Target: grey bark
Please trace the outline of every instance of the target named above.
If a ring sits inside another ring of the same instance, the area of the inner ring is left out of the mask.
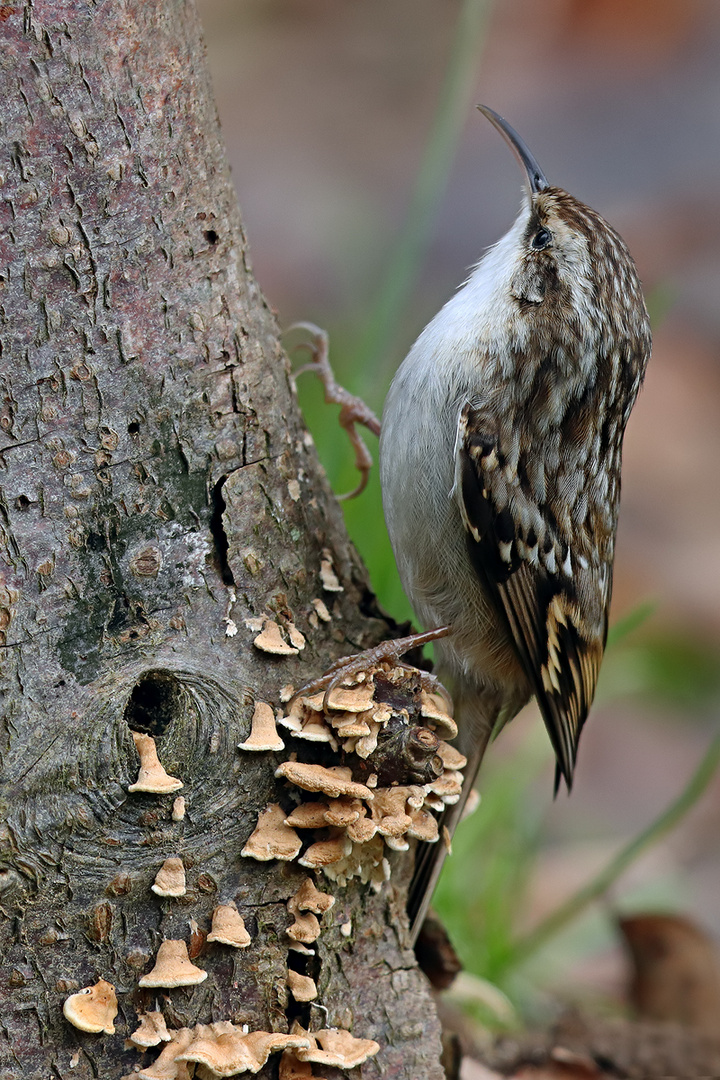
[[[288,1028],[286,902],[304,876],[291,865],[254,862],[239,855],[260,811],[278,792],[273,754],[239,754],[256,699],[277,703],[279,687],[316,676],[338,655],[372,644],[388,632],[298,415],[273,316],[254,282],[214,109],[194,5],[182,0],[39,0],[0,6],[0,656],[2,780],[0,790],[0,1078],[117,1078],[152,1059],[123,1046],[141,1010],[161,1006],[171,1027],[225,1019],[265,1031]],[[320,939],[315,974],[327,1012],[313,1026],[344,1025],[383,1047],[358,1075],[438,1079],[438,1022],[406,941],[403,903],[408,867],[398,858],[394,879],[377,895],[360,886],[343,890]],[[188,938],[191,918],[206,933],[214,905],[235,899],[254,937],[249,949],[205,948],[199,960],[210,976],[200,987],[145,992],[136,986],[164,938]],[[154,734],[164,766],[183,781],[188,813],[181,823],[171,820],[172,796],[127,793],[139,767],[130,728]],[[115,1035],[82,1034],[62,1018],[63,999],[101,977],[115,985],[120,1006]],[[254,649],[244,619],[264,613],[295,622],[308,639],[299,657],[272,659]],[[179,900],[162,900],[149,887],[166,857],[183,857],[189,892]],[[322,593],[319,571],[322,550],[329,549],[344,592]],[[327,601],[333,622],[313,625],[311,600]],[[338,928],[352,916],[353,935],[346,939]],[[276,1058],[260,1075],[277,1076]]]

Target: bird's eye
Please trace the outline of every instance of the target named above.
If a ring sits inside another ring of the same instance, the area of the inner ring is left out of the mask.
[[[536,250],[541,250],[547,247],[551,243],[552,237],[549,231],[544,228],[540,228],[533,237],[531,243],[531,247]]]

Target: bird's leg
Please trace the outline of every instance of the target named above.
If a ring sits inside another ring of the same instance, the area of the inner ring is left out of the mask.
[[[361,475],[361,479],[356,489],[337,498],[343,500],[356,497],[365,489],[373,460],[355,425],[360,422],[378,437],[380,433],[380,422],[364,401],[338,384],[329,361],[328,336],[326,332],[310,322],[297,322],[287,330],[304,329],[312,335],[312,339],[297,346],[309,350],[313,359],[292,374],[293,382],[303,372],[312,371],[319,377],[323,385],[326,404],[340,404],[339,423],[346,431],[355,452],[355,464]]]
[[[360,653],[340,658],[319,678],[307,684],[299,690],[295,696],[312,694],[324,690],[323,707],[327,711],[330,696],[333,690],[345,680],[353,677],[383,662],[401,663],[404,668],[411,666],[400,661],[400,657],[412,649],[421,647],[433,641],[446,636],[451,632],[451,626],[444,626],[433,630],[385,641],[374,647]],[[439,693],[451,709],[452,703],[448,693],[436,677],[426,672],[419,672],[422,688],[431,693]]]

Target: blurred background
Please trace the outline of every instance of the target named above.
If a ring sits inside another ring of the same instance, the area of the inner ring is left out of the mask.
[[[481,100],[503,114],[524,137],[549,178],[601,212],[624,236],[638,264],[653,321],[654,355],[626,439],[612,622],[616,625],[593,712],[584,733],[573,795],[552,799],[553,758],[537,713],[530,707],[495,742],[483,768],[481,808],[464,825],[437,900],[470,973],[494,980],[518,1007],[540,1016],[556,1000],[620,1000],[624,966],[613,919],[619,913],[655,910],[684,911],[720,938],[720,782],[716,777],[679,827],[647,851],[593,904],[541,948],[515,948],[523,937],[668,807],[687,783],[717,731],[720,684],[720,9],[717,0],[330,0],[199,0],[218,106],[257,277],[282,326],[308,319],[328,329],[337,378],[380,412],[389,381],[415,336],[466,276],[467,270],[510,225],[520,204],[522,175],[504,142],[473,106]],[[409,617],[385,534],[376,473],[363,497],[346,505],[348,524],[384,607],[398,619]],[[301,403],[336,492],[356,484],[349,446],[312,376],[302,377]]]

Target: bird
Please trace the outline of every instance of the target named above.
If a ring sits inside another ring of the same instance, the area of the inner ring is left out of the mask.
[[[623,239],[600,214],[548,180],[522,138],[497,112],[481,104],[478,108],[506,140],[525,172],[521,208],[511,228],[480,260],[459,289],[421,333],[400,366],[387,395],[380,426],[380,476],[385,519],[402,585],[423,628],[441,628],[435,648],[440,677],[451,684],[459,730],[457,746],[467,757],[463,795],[445,823],[452,834],[492,733],[511,720],[534,695],[556,756],[556,792],[561,781],[571,790],[580,734],[592,702],[606,642],[620,493],[621,454],[625,428],[644,376],[651,348],[650,324],[636,267]],[[430,849],[418,863],[409,907],[416,934],[443,859]]]

